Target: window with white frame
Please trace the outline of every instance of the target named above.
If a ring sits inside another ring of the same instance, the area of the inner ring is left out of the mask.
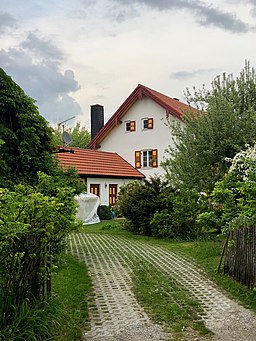
[[[136,130],[136,122],[133,120],[128,120],[130,121],[125,121],[125,131],[128,132],[132,132]]]
[[[153,118],[143,118],[142,121],[142,130],[154,129],[153,128]]]
[[[147,150],[136,151],[135,154],[135,167],[138,168],[145,168],[158,167],[158,154],[157,149],[149,149]]]
[[[143,151],[142,152],[142,167],[144,168],[151,167],[152,161],[152,150],[145,150]]]

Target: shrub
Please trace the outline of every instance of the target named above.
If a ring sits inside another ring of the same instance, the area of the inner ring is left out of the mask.
[[[97,213],[99,217],[100,220],[111,220],[113,218],[112,211],[110,207],[105,205],[100,205],[98,208]]]
[[[68,233],[76,227],[75,220],[76,206],[72,189],[63,187],[54,189],[55,195],[49,196],[40,192],[39,188],[43,186],[46,190],[51,184],[51,178],[45,174],[40,173],[38,188],[22,185],[17,185],[13,191],[6,189],[0,189],[0,273],[2,297],[0,326],[3,327],[9,323],[14,315],[14,306],[16,310],[26,301],[32,306],[35,301],[40,299],[44,299],[50,286],[46,286],[46,283],[50,284],[50,278],[52,272],[56,266],[56,259],[55,255],[61,250],[61,246]]]
[[[199,234],[198,226],[196,220],[198,214],[202,212],[205,208],[206,202],[200,194],[195,191],[187,189],[181,189],[177,191],[173,196],[173,201],[172,224],[175,237],[186,238],[193,238]]]
[[[247,150],[239,152],[232,160],[231,166],[227,174],[223,177],[222,181],[217,182],[212,193],[212,201],[213,203],[212,208],[218,207],[219,208],[214,210],[223,228],[228,228],[233,226],[233,221],[240,217],[246,217],[255,219],[256,215],[256,146],[255,146],[247,148]]]
[[[167,194],[173,191],[173,188],[168,187],[166,183],[161,181],[160,177],[153,177],[148,180],[146,180],[142,183],[138,182],[133,182],[124,187],[120,190],[117,204],[118,210],[127,220],[126,228],[137,233],[145,235],[152,235],[150,222],[156,212],[165,209],[171,209],[170,203],[167,199]]]
[[[154,215],[152,221],[151,219],[150,224],[152,232],[152,236],[163,238],[170,238],[174,237],[174,233],[172,223],[172,216],[167,209],[165,209],[160,212],[157,211]]]

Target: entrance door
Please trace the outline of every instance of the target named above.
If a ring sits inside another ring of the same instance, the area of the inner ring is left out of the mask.
[[[117,196],[117,188],[118,188],[117,184],[110,184],[109,187],[109,205],[112,206],[116,204]]]

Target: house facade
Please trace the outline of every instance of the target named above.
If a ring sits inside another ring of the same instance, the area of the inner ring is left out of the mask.
[[[139,84],[104,126],[98,132],[89,145],[91,149],[118,153],[123,158],[147,177],[155,175],[164,175],[164,170],[161,166],[161,162],[165,160],[167,147],[173,144],[171,133],[167,125],[167,120],[177,120],[183,124],[181,117],[185,111],[196,110],[174,98],[171,98],[151,89]]]
[[[142,173],[129,164],[129,163],[116,153],[108,152],[72,147],[72,153],[65,152],[61,153],[58,153],[59,165],[65,169],[75,168],[80,176],[81,181],[87,185],[87,192],[94,194],[100,197],[100,205],[114,206],[116,202],[118,193],[121,187],[133,181],[142,181],[145,177]],[[63,149],[69,150],[69,147],[64,147]]]

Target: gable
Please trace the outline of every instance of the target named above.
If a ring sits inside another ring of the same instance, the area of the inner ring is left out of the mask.
[[[176,99],[167,96],[156,91],[139,84],[135,89],[117,110],[109,120],[92,140],[88,146],[93,149],[97,149],[100,145],[103,140],[111,131],[115,127],[122,123],[122,119],[133,105],[137,101],[145,97],[149,98],[159,105],[163,108],[167,118],[171,115],[181,120],[182,116],[185,111],[196,111],[196,109],[192,108]]]

